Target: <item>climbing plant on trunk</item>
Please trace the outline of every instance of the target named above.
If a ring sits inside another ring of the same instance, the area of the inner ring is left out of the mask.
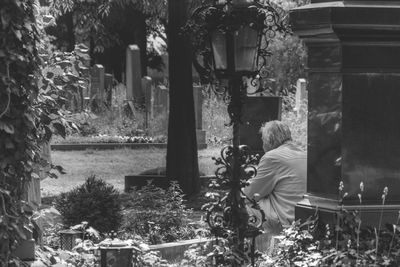
[[[56,92],[56,86],[46,86],[38,87],[38,79],[46,79],[42,75],[40,66],[43,62],[38,54],[39,36],[41,29],[37,26],[35,17],[38,13],[38,1],[32,0],[2,0],[0,7],[0,140],[0,266],[19,266],[16,259],[11,256],[12,250],[16,248],[21,240],[26,238],[26,231],[29,227],[29,216],[32,212],[32,208],[24,200],[27,186],[32,179],[39,176],[34,172],[35,165],[41,163],[40,147],[44,142],[48,142],[54,132],[65,133],[65,127],[69,124],[64,118],[59,109],[60,100]],[[52,166],[59,170],[63,169],[59,166]]]
[[[20,240],[26,238],[24,228],[28,224],[27,207],[22,200],[24,189],[32,177],[33,163],[37,161],[39,148],[37,141],[37,119],[33,104],[39,92],[35,79],[35,74],[39,69],[38,64],[39,60],[36,47],[38,33],[33,12],[33,0],[4,0],[0,6],[0,128],[0,262],[0,266],[11,266],[15,263],[10,257],[11,250],[16,247]]]

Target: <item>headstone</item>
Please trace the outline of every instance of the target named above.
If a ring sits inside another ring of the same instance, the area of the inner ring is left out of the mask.
[[[141,71],[140,50],[137,45],[128,45],[126,53],[126,87],[127,91],[126,95],[128,101],[134,101],[135,104],[138,105],[144,104],[144,94],[142,88],[142,76]]]
[[[124,84],[120,83],[113,87],[112,88],[112,97],[111,104],[113,108],[117,110],[122,108],[123,105],[125,100],[126,100],[126,87]]]
[[[153,101],[152,106],[152,116],[151,127],[153,130],[153,134],[167,134],[168,125],[169,103],[169,91],[167,87],[163,85],[159,85],[152,89],[153,94],[152,101]]]
[[[112,74],[106,73],[104,78],[105,88],[106,96],[105,98],[108,106],[111,106],[112,99],[112,95],[113,81],[114,79]]]
[[[195,116],[196,125],[196,129],[203,129],[202,111],[203,97],[203,87],[201,86],[193,86],[194,92],[193,91],[194,98]]]
[[[295,107],[294,110],[296,111],[297,115],[297,116],[301,116],[302,112],[301,114],[302,105],[304,104],[304,100],[307,98],[306,85],[306,80],[302,78],[301,78],[297,80],[296,87],[295,103]]]
[[[264,154],[263,147],[263,143],[261,139],[261,135],[259,131],[263,123],[273,120],[281,120],[281,113],[282,101],[281,97],[253,96],[251,97],[247,97],[243,108],[242,123],[240,126],[240,143],[249,146],[252,151],[261,155]]]
[[[343,207],[346,211],[362,210],[362,224],[377,226],[381,210],[383,215],[382,222],[396,222],[400,208],[400,106],[398,102],[400,98],[400,44],[398,40],[400,8],[383,1],[360,1],[350,6],[340,2],[326,2],[322,5],[317,1],[313,0],[312,4],[292,10],[290,18],[293,31],[306,41],[308,52],[308,150],[307,197],[296,206],[296,219],[304,219],[313,214],[318,207],[320,220],[332,221],[340,206],[338,200],[341,194],[338,189],[341,180],[344,184],[343,193],[347,191],[348,195],[344,200]],[[385,187],[389,188],[386,205],[382,205],[382,194]],[[361,206],[358,197],[361,181],[364,185]]]
[[[196,126],[196,131],[197,143],[200,144],[206,144],[206,131],[203,130],[203,120],[202,116],[203,98],[204,100],[203,91],[203,86],[195,86],[193,87],[194,93],[193,91],[194,99],[195,116]]]
[[[145,101],[145,111],[146,115],[145,122],[145,128],[148,128],[149,124],[149,121],[151,117],[151,109],[152,109],[151,105],[152,101],[151,102],[152,94],[152,80],[150,77],[146,76],[142,78],[142,88],[144,93]]]
[[[105,71],[103,66],[99,64],[97,64],[92,67],[91,72],[91,88],[90,93],[92,99],[95,95],[97,99],[101,101],[104,100],[104,90],[105,86],[104,79]]]

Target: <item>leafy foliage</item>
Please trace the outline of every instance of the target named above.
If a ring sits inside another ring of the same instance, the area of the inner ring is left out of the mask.
[[[59,102],[62,105],[67,105],[66,108],[75,111],[84,109],[83,98],[84,92],[89,86],[89,70],[87,66],[90,59],[88,53],[88,48],[82,44],[76,46],[74,51],[68,52],[55,51],[50,53],[41,54],[44,64],[42,71],[43,78],[39,84],[44,92],[48,95],[52,95],[54,100]],[[74,107],[68,107],[69,103],[74,103]],[[41,103],[45,103],[46,99],[42,99]]]
[[[345,219],[339,240],[339,251],[335,247],[335,232],[329,224],[325,231],[325,235],[315,235],[315,230],[313,231],[309,228],[304,229],[304,225],[297,222],[289,228],[284,231],[284,239],[280,241],[278,250],[276,249],[277,253],[271,258],[265,259],[260,266],[356,266],[371,266],[376,263],[375,250],[375,234],[369,230],[365,229],[362,234],[363,238],[358,253],[355,240],[356,235],[355,231],[356,227],[354,214],[348,213],[342,215]],[[399,264],[395,258],[389,259],[387,252],[382,250],[378,258],[380,265],[391,266],[396,266]],[[389,231],[382,231],[381,236],[385,236],[389,237],[394,234]],[[390,238],[387,237],[383,247],[388,248]],[[315,227],[314,222],[305,222]],[[397,264],[393,265],[396,261]]]
[[[182,192],[177,182],[172,182],[169,188],[166,190],[157,187],[151,183],[141,189],[131,193],[129,203],[127,207],[132,209],[126,211],[124,223],[122,228],[124,232],[141,235],[151,244],[155,244],[175,241],[181,239],[186,239],[195,238],[201,230],[197,231],[191,226],[185,225],[190,211],[185,206]]]
[[[73,13],[74,21],[73,30],[79,41],[87,43],[92,39],[94,43],[94,52],[103,52],[105,48],[111,47],[121,43],[121,36],[114,32],[109,30],[107,20],[112,10],[120,8],[124,9],[128,9],[142,13],[145,17],[148,31],[158,36],[162,36],[163,27],[161,25],[166,23],[167,11],[166,4],[167,0],[148,0],[144,1],[134,0],[103,0],[97,1],[83,0],[51,0],[51,13],[56,17],[60,17],[69,13]],[[138,25],[132,25],[135,27]]]
[[[396,223],[392,224],[387,223],[384,229],[379,230],[368,227],[360,228],[361,220],[359,211],[350,212],[343,210],[335,216],[337,216],[337,222],[333,224],[320,225],[318,218],[311,218],[302,224],[296,222],[289,228],[284,231],[284,237],[280,242],[276,254],[271,258],[266,258],[259,266],[399,266],[400,262],[399,254],[400,250],[399,216]]]
[[[167,143],[163,140],[159,138],[154,139],[154,138],[146,136],[117,136],[119,135],[112,136],[108,135],[104,135],[98,134],[100,135],[91,136],[86,138],[84,137],[76,136],[76,138],[71,138],[67,139],[67,141],[62,143],[117,143]]]
[[[89,225],[103,233],[106,233],[119,228],[122,218],[121,206],[119,201],[120,196],[117,190],[111,185],[100,179],[96,179],[96,176],[90,176],[84,184],[68,192],[62,194],[55,200],[55,206],[60,212],[63,217],[63,221],[66,226],[71,226],[79,224],[83,221],[87,221]]]
[[[282,113],[282,121],[286,123],[289,127],[291,131],[293,141],[298,145],[304,150],[307,151],[307,114],[308,110],[307,101],[303,102],[298,111],[294,111],[292,107],[294,106],[294,99],[293,94],[289,93],[289,95],[283,98],[284,102],[286,99],[287,105],[286,106],[287,110]]]
[[[39,161],[38,129],[41,125],[41,121],[33,107],[39,92],[34,76],[39,70],[39,61],[36,45],[38,38],[38,30],[35,24],[33,0],[3,0],[0,6],[0,39],[3,43],[0,47],[0,241],[0,266],[12,266],[16,262],[10,258],[11,250],[15,248],[20,240],[25,238],[25,226],[28,226],[30,209],[22,200],[24,189],[34,174],[32,173],[35,162]]]
[[[271,51],[271,54],[268,59],[267,64],[267,68],[269,72],[268,77],[273,78],[277,85],[276,91],[281,95],[288,96],[290,92],[295,92],[295,87],[297,79],[306,77],[305,68],[307,58],[306,49],[302,41],[298,37],[291,35],[285,35],[278,33],[270,43],[269,47]]]
[[[43,62],[39,56],[38,50],[46,50],[44,43],[38,38],[43,36],[43,22],[39,12],[38,2],[31,0],[4,0],[0,7],[0,37],[2,44],[0,51],[0,200],[0,240],[0,266],[7,266],[15,264],[14,259],[10,259],[10,253],[18,244],[20,240],[26,238],[25,232],[29,230],[29,216],[32,211],[28,204],[24,202],[26,187],[33,177],[39,178],[35,166],[43,163],[40,154],[40,149],[43,143],[47,143],[55,131],[62,134],[66,131],[65,127],[70,126],[64,118],[64,113],[59,110],[60,102],[55,88],[46,88],[38,84],[41,80]],[[62,171],[61,166],[54,166],[57,170]],[[57,176],[52,172],[53,177]]]

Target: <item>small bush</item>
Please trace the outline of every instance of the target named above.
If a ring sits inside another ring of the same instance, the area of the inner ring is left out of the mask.
[[[172,242],[177,240],[194,238],[197,236],[195,227],[186,224],[190,210],[186,208],[181,190],[176,182],[172,182],[170,187],[166,190],[157,187],[151,183],[141,189],[132,192],[128,201],[127,210],[122,228],[125,233],[129,233],[133,235],[139,235],[145,238],[148,243],[155,244],[166,242]]]
[[[120,196],[117,190],[111,185],[100,179],[96,179],[96,176],[90,176],[84,184],[68,192],[62,194],[56,199],[55,204],[56,208],[61,214],[63,218],[63,223],[68,227],[79,224],[83,221],[87,221],[89,225],[103,233],[109,232],[113,230],[117,230],[121,224],[122,218],[122,211],[120,203]]]

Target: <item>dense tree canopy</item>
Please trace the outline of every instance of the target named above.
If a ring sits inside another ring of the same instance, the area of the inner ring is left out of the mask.
[[[126,47],[131,44],[138,44],[141,50],[142,73],[146,75],[148,62],[152,63],[152,57],[156,55],[155,50],[147,42],[148,35],[154,35],[165,39],[165,27],[167,19],[166,8],[166,1],[152,0],[143,1],[135,0],[109,0],[93,1],[89,0],[83,1],[79,0],[51,0],[49,4],[51,13],[57,18],[57,26],[48,29],[48,32],[56,37],[55,44],[59,47],[65,47],[68,51],[72,51],[76,43],[85,43],[91,48],[92,63],[97,63],[105,65],[107,71],[115,74],[116,78],[121,79],[121,75],[124,69],[124,59]]]

